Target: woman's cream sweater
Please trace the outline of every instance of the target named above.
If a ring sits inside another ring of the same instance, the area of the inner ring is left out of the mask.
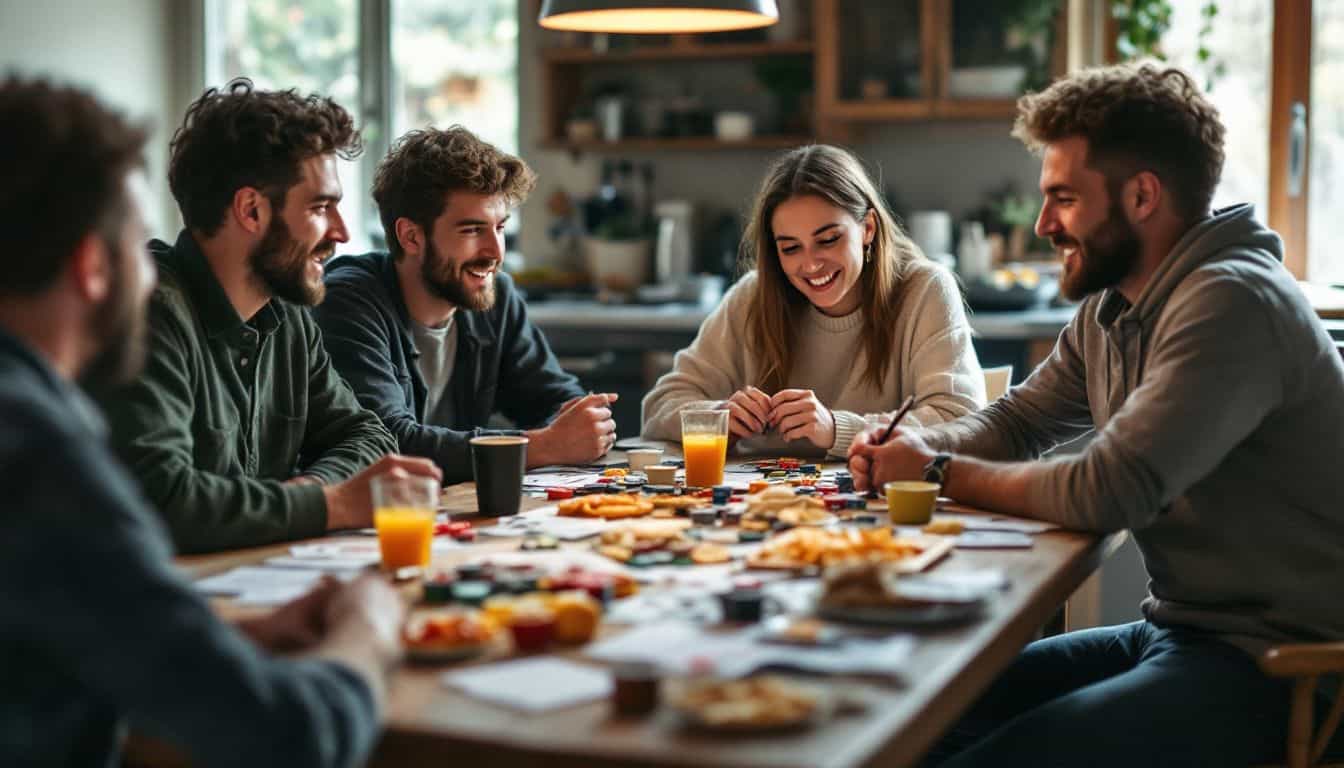
[[[971,333],[954,277],[945,269],[925,260],[915,264],[899,294],[900,307],[883,389],[877,389],[864,379],[863,316],[859,310],[842,317],[830,317],[809,306],[796,335],[797,353],[786,387],[813,390],[820,402],[831,410],[835,419],[835,442],[824,453],[844,457],[854,436],[871,424],[887,419],[908,394],[916,400],[902,425],[921,426],[947,421],[982,408],[985,403],[984,379],[971,342]],[[705,321],[691,346],[675,355],[674,370],[661,377],[642,402],[642,436],[654,439],[680,440],[680,411],[690,408],[720,407],[732,393],[748,385],[759,385],[760,366],[756,352],[748,347],[747,317],[758,277],[754,271],[746,275],[729,291],[720,305]],[[739,452],[818,456],[824,451],[805,440],[787,442],[772,432],[738,443]]]

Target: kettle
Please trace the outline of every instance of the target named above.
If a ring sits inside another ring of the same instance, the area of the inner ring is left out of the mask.
[[[684,200],[666,200],[655,204],[654,213],[657,223],[657,233],[655,245],[655,280],[661,284],[679,284],[692,274],[694,268],[693,257],[693,204]]]

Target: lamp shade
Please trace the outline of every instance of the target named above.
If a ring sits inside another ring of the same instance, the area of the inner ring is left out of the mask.
[[[757,28],[777,23],[779,14],[776,0],[544,0],[539,18],[539,25],[548,29],[569,31],[650,34],[689,34]]]

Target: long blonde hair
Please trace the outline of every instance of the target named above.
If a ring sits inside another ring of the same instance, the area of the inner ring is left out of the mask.
[[[793,366],[798,324],[811,303],[785,276],[778,256],[771,222],[776,206],[796,196],[814,195],[851,214],[861,225],[870,209],[876,218],[876,230],[860,276],[862,302],[865,378],[875,389],[882,389],[891,352],[898,311],[899,288],[915,261],[924,256],[900,227],[858,159],[844,149],[828,145],[810,145],[791,150],[771,167],[757,196],[740,247],[741,270],[757,269],[756,291],[748,313],[748,334],[761,359],[759,386],[770,394],[782,389]]]

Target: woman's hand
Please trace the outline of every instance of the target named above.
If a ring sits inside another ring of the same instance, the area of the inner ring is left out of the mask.
[[[779,391],[770,399],[771,407],[768,420],[785,440],[807,439],[820,448],[827,450],[833,447],[835,440],[835,420],[830,410],[821,403],[811,389],[787,389]]]
[[[748,386],[737,391],[725,402],[730,413],[729,422],[730,437],[740,439],[747,438],[763,434],[770,425],[771,398],[755,386]]]

